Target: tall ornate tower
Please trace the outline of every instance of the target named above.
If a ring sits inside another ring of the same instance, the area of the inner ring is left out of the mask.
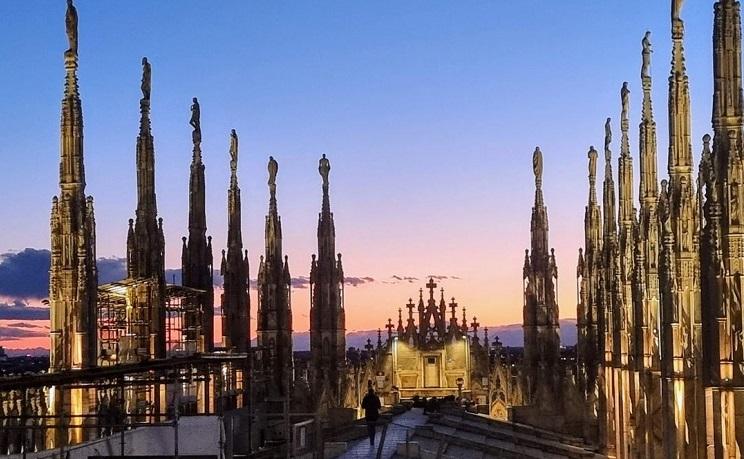
[[[238,151],[238,138],[234,128],[230,135],[230,167],[231,171],[230,186],[228,190],[228,229],[227,252],[222,251],[221,274],[224,280],[224,292],[222,296],[222,325],[223,341],[226,348],[232,348],[239,352],[246,352],[250,345],[250,298],[248,293],[249,263],[247,251],[243,252],[240,189],[238,185],[237,171]]]
[[[680,17],[681,0],[673,0],[671,13],[672,53],[672,67],[669,79],[669,180],[667,192],[662,191],[660,212],[662,239],[660,266],[662,376],[665,382],[661,389],[665,407],[669,409],[664,415],[664,438],[669,456],[704,455],[705,438],[702,411],[703,407],[697,405],[703,396],[700,374],[701,348],[700,291],[697,224],[698,203],[693,180],[693,162],[690,129],[690,106],[689,85],[685,67],[683,42],[684,24]]]
[[[577,313],[578,342],[577,347],[578,384],[585,401],[585,413],[584,436],[588,439],[601,439],[599,428],[604,428],[604,421],[600,420],[603,409],[600,405],[598,381],[603,357],[604,337],[603,303],[600,294],[602,259],[602,224],[600,207],[597,202],[596,187],[596,170],[598,154],[592,145],[588,151],[589,167],[589,195],[584,217],[585,236],[584,251],[580,249],[577,275],[579,298]]]
[[[269,177],[268,182],[270,193],[269,213],[266,217],[265,232],[265,257],[261,258],[258,276],[258,321],[257,331],[258,345],[264,348],[262,359],[263,370],[269,379],[268,391],[269,395],[288,396],[287,390],[292,385],[293,361],[292,349],[291,280],[287,257],[283,255],[281,221],[277,211],[276,188],[276,177],[278,170],[278,163],[270,156],[268,165]]]
[[[659,236],[659,223],[657,209],[659,194],[658,189],[656,124],[654,120],[651,94],[652,84],[650,69],[652,52],[650,38],[650,32],[646,32],[642,41],[642,59],[641,76],[643,95],[641,122],[639,127],[640,177],[640,212],[637,233],[634,293],[635,324],[641,329],[637,333],[637,356],[636,367],[643,367],[640,379],[640,391],[636,413],[637,432],[635,436],[639,454],[646,457],[662,457],[664,453],[661,441],[663,434],[661,423],[661,377],[659,332],[660,328],[659,314],[660,310],[658,265],[661,242]]]
[[[535,203],[532,210],[531,225],[531,249],[526,255],[523,277],[525,281],[524,294],[524,365],[528,390],[527,399],[529,404],[538,405],[548,410],[556,409],[554,395],[559,393],[560,371],[560,344],[557,301],[556,296],[557,267],[553,250],[548,251],[548,222],[547,209],[544,204],[542,189],[543,158],[539,146],[533,153],[533,168],[535,176]]]
[[[157,219],[157,209],[155,189],[154,158],[154,147],[150,121],[151,67],[146,58],[142,58],[143,74],[141,88],[143,95],[140,101],[141,118],[136,150],[137,190],[138,199],[135,220],[130,219],[127,243],[127,255],[128,277],[134,279],[154,279],[157,285],[156,299],[151,312],[149,333],[153,340],[151,353],[160,358],[165,356],[165,316],[162,305],[165,294],[164,257],[164,238],[161,219]]]
[[[205,167],[202,161],[201,146],[200,107],[197,98],[193,98],[193,103],[191,109],[192,114],[190,124],[193,129],[192,135],[193,151],[190,169],[189,194],[189,238],[183,237],[182,258],[182,285],[204,291],[201,331],[203,339],[199,350],[208,351],[213,350],[214,334],[213,330],[214,312],[213,269],[213,259],[211,243],[211,237],[206,237],[205,182],[204,173]]]
[[[620,350],[620,375],[618,388],[623,400],[621,415],[621,423],[625,426],[622,441],[625,450],[632,456],[637,456],[635,437],[633,434],[635,421],[634,408],[637,404],[635,360],[637,340],[635,314],[633,307],[633,278],[635,258],[635,238],[636,210],[633,204],[633,168],[628,134],[629,128],[629,94],[628,83],[624,82],[621,89],[621,152],[618,161],[618,184],[619,206],[618,212],[619,232],[619,266],[621,299],[619,324]]]
[[[720,0],[715,3],[713,43],[714,92],[712,122],[714,133],[712,154],[709,147],[710,137],[704,137],[703,174],[705,185],[705,223],[702,240],[701,255],[704,338],[706,422],[709,441],[707,446],[713,457],[731,457],[739,454],[744,441],[744,422],[741,417],[744,400],[744,357],[741,290],[744,271],[744,226],[742,202],[742,184],[744,180],[744,153],[742,149],[742,128],[744,104],[742,93],[741,28],[740,3],[733,0]]]
[[[600,394],[603,399],[601,404],[606,407],[606,416],[603,412],[606,424],[607,453],[612,456],[620,446],[619,435],[620,413],[622,412],[621,399],[617,395],[620,389],[621,343],[620,331],[621,327],[622,301],[619,256],[618,231],[616,221],[616,209],[615,191],[611,161],[612,157],[610,146],[612,140],[611,119],[607,118],[605,125],[604,151],[605,155],[605,174],[603,186],[603,264],[601,294],[604,305],[604,319],[605,324],[604,337],[604,364]]]
[[[51,257],[49,298],[51,318],[50,371],[85,368],[96,365],[97,351],[96,307],[97,301],[97,277],[95,243],[95,223],[92,197],[85,197],[85,180],[83,146],[83,125],[81,101],[79,94],[77,77],[78,53],[77,13],[72,1],[68,0],[66,19],[67,34],[70,47],[64,54],[66,74],[61,120],[60,195],[53,197],[51,215]]]
[[[310,372],[311,387],[315,393],[317,403],[327,406],[338,406],[342,401],[342,383],[345,379],[344,374],[346,363],[344,292],[344,279],[340,252],[336,259],[335,244],[335,227],[329,199],[329,174],[331,169],[329,161],[324,154],[319,162],[319,172],[322,178],[322,207],[319,216],[317,236],[318,240],[318,256],[313,255],[310,276],[310,333],[312,360]]]

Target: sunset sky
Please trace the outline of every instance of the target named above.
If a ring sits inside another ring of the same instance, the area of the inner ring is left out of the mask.
[[[534,185],[531,157],[537,144],[544,153],[544,190],[559,269],[560,318],[576,317],[576,251],[583,242],[583,216],[587,193],[586,153],[589,145],[602,146],[604,118],[613,116],[615,167],[619,146],[620,86],[628,80],[631,91],[631,148],[637,177],[641,37],[652,30],[655,115],[658,126],[660,179],[666,169],[667,123],[666,93],[670,59],[669,2],[641,0],[398,1],[354,2],[341,1],[213,2],[190,0],[128,1],[76,0],[79,20],[79,78],[83,105],[87,193],[95,197],[98,257],[124,257],[128,221],[135,209],[135,145],[138,128],[142,55],[152,63],[152,125],[155,138],[157,198],[166,234],[167,267],[180,268],[181,236],[186,234],[191,131],[189,106],[194,95],[200,100],[207,187],[207,219],[217,260],[226,240],[229,130],[235,127],[240,137],[239,176],[242,190],[244,243],[250,252],[252,279],[263,251],[264,223],[268,198],[266,164],[269,154],[279,161],[278,201],[292,276],[308,276],[311,254],[317,250],[316,229],[321,193],[317,162],[323,152],[331,160],[331,200],[346,276],[371,279],[346,288],[347,330],[380,328],[432,275],[443,276],[440,285],[484,325],[521,323],[522,258],[530,240],[529,227]],[[43,321],[21,320],[9,311],[40,304],[44,296],[19,290],[19,280],[7,276],[14,254],[26,248],[48,249],[50,200],[58,191],[59,122],[64,73],[63,53],[66,48],[64,0],[0,1],[0,159],[0,304],[0,346],[17,348],[49,345]],[[682,12],[686,25],[686,61],[691,84],[693,149],[697,161],[703,134],[710,131],[712,2],[687,2]],[[297,287],[293,293],[294,330],[308,329],[309,289]]]

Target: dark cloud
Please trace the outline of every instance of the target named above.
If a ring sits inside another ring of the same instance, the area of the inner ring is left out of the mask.
[[[365,284],[374,282],[375,280],[374,278],[370,277],[345,277],[344,280],[345,284],[350,285],[353,287],[357,287],[357,286]]]
[[[33,298],[40,299],[47,297],[48,293],[50,254],[49,250],[42,250],[27,248],[19,252],[12,252],[0,254],[0,296],[25,299]]]
[[[385,282],[388,283],[394,283],[403,282],[412,283],[419,280],[418,278],[411,276],[402,276],[395,275],[391,276],[391,278],[398,282]]]
[[[303,289],[308,288],[310,281],[309,283],[309,278],[304,276],[300,276],[298,277],[293,277],[291,280],[291,286],[294,288]]]
[[[0,302],[0,320],[49,320],[49,309],[44,307],[33,307],[29,306],[24,302],[20,300],[16,300],[10,303],[6,303]]]
[[[448,280],[446,279],[455,280],[460,280],[461,278],[457,276],[449,275],[443,275],[431,274],[433,275],[428,275],[427,278],[430,278],[436,280]]]
[[[43,329],[37,330],[31,330],[22,328],[18,328],[7,326],[0,326],[0,340],[10,341],[13,340],[18,340],[23,338],[46,337],[50,334]]]
[[[7,324],[7,327],[22,328],[43,328],[47,329],[50,327],[46,326],[39,325],[23,322],[17,322],[13,323]]]

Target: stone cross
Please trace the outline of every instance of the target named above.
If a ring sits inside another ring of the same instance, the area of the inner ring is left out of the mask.
[[[415,308],[415,304],[412,302],[412,298],[409,298],[409,303],[405,305],[409,310],[409,320],[413,320],[413,309]]]
[[[473,330],[474,335],[477,336],[478,327],[480,326],[480,323],[477,322],[477,317],[474,316],[472,322],[471,321],[471,326]]]
[[[371,338],[368,338],[367,342],[368,343],[364,346],[368,353],[368,354],[372,354],[371,353],[374,348],[374,346],[371,341]]]
[[[434,289],[436,289],[437,285],[433,280],[433,278],[430,278],[430,281],[426,284],[426,288],[430,290],[430,298],[434,299]]]
[[[449,305],[449,307],[451,310],[451,318],[456,320],[456,309],[458,305],[455,301],[455,299],[453,296]]]
[[[377,347],[380,348],[382,347],[381,330],[379,327],[377,333],[378,337],[377,342]]]
[[[394,327],[394,325],[391,318],[389,318],[387,323],[385,326],[385,327],[388,331],[388,339],[390,339],[392,338],[392,334]],[[400,309],[399,312],[400,314]]]

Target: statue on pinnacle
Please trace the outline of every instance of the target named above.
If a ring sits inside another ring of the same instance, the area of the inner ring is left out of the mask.
[[[650,78],[650,60],[652,51],[650,39],[651,32],[647,30],[642,40],[642,61],[641,78]]]
[[[78,18],[76,9],[71,0],[67,0],[66,23],[66,31],[70,47],[68,52],[76,56],[78,52]]]
[[[329,181],[330,163],[325,154],[324,153],[319,161],[319,165],[318,169],[321,176],[323,180],[323,186],[328,188]]]
[[[230,157],[230,166],[232,176],[236,175],[238,158],[238,137],[236,133],[235,129],[232,129],[230,135],[230,151],[229,149]]]
[[[268,166],[269,177],[268,184],[273,194],[276,188],[276,177],[278,170],[278,164],[276,160],[270,155]]]
[[[543,160],[541,150],[537,146],[533,154],[533,171],[535,176],[536,184],[540,184],[542,179],[543,165]]]
[[[610,147],[612,140],[611,122],[611,118],[608,117],[606,120],[605,127],[604,152],[605,151],[606,160],[608,163],[611,159],[611,152]]]
[[[142,58],[143,73],[141,85],[141,90],[143,94],[143,99],[149,102],[151,93],[151,66],[146,57]]]
[[[198,101],[196,97],[192,98],[191,113],[191,118],[189,122],[193,129],[192,136],[193,143],[197,144],[201,143],[200,115],[200,106]]]

